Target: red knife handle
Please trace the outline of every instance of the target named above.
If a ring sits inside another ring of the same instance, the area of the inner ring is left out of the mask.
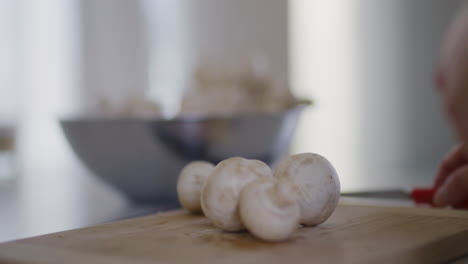
[[[412,198],[415,203],[420,204],[432,204],[433,202],[433,198],[435,194],[436,189],[422,188],[416,188],[412,190],[411,195]]]
[[[436,188],[416,188],[412,190],[411,195],[412,198],[415,203],[420,204],[428,204],[433,205],[433,199],[436,192]],[[455,207],[458,208],[468,209],[468,200],[465,201],[465,202],[458,206]]]

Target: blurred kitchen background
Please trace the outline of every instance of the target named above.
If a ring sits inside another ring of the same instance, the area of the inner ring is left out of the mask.
[[[442,36],[450,20],[462,1],[414,0],[192,0],[0,0],[0,241],[74,228],[139,214],[141,209],[128,202],[124,195],[97,177],[75,156],[59,126],[59,117],[93,115],[96,111],[128,104],[129,98],[148,98],[159,102],[162,116],[171,117],[177,115],[184,92],[190,85],[194,70],[202,60],[209,61],[217,68],[230,67],[242,71],[243,66],[252,64],[264,71],[277,87],[290,88],[296,97],[312,99],[314,103],[301,116],[291,147],[291,153],[316,152],[326,156],[337,168],[344,191],[411,187],[430,184],[440,159],[455,141],[452,132],[441,110],[439,100],[432,83],[432,74]]]

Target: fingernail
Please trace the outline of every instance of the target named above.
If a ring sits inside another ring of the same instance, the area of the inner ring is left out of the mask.
[[[448,194],[445,188],[439,188],[436,193],[433,199],[433,204],[437,207],[443,207],[447,205],[448,201]]]

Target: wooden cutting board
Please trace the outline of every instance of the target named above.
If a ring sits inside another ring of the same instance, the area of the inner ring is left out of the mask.
[[[57,233],[6,243],[0,245],[0,263],[158,263],[289,263],[438,263],[452,260],[468,253],[468,212],[417,208],[398,208],[346,205],[341,204],[327,222],[317,227],[299,228],[290,240],[280,243],[267,243],[259,241],[245,232],[227,233],[213,227],[206,218],[189,214],[183,211],[174,211],[86,228]]]

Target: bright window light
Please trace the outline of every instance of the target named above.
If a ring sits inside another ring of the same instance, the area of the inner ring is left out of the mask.
[[[360,125],[359,110],[359,100],[357,92],[358,80],[357,68],[355,64],[357,60],[357,41],[356,32],[357,22],[354,1],[333,0],[329,1],[317,0],[291,0],[290,5],[290,63],[292,88],[297,95],[310,98],[315,102],[314,106],[304,113],[293,148],[293,152],[314,152],[322,154],[330,160],[336,167],[341,176],[342,185],[346,188],[352,187],[360,172],[361,161],[360,156],[359,129]]]

